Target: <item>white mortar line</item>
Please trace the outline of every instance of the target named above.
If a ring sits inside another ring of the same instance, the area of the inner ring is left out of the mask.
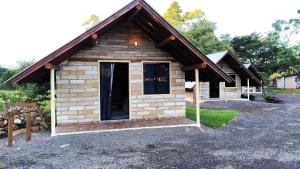
[[[196,124],[185,124],[181,125],[177,125],[161,126],[155,126],[145,127],[129,128],[114,129],[104,130],[85,131],[76,132],[60,133],[56,133],[55,137],[56,136],[73,135],[77,134],[81,134],[96,133],[109,132],[126,131],[134,130],[149,129],[167,128],[186,127],[200,127]]]

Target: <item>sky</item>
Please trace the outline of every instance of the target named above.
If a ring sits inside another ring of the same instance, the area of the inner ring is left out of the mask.
[[[2,0],[0,3],[0,50],[0,65],[16,66],[16,60],[29,60],[33,58],[37,61],[59,48],[85,31],[85,28],[81,25],[92,14],[96,14],[102,20],[115,12],[130,2],[131,0],[41,0]],[[217,23],[217,28],[216,33],[218,36],[222,34],[228,33],[234,36],[246,35],[255,32],[266,33],[272,29],[271,25],[277,19],[288,19],[296,16],[296,12],[300,7],[300,0],[177,0],[184,11],[192,10],[200,7],[205,13],[206,19]],[[162,15],[169,6],[172,0],[145,0]]]

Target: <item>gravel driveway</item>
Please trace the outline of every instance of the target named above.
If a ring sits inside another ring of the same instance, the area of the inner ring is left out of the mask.
[[[39,132],[34,134],[32,142],[24,142],[22,137],[18,137],[15,144],[11,149],[4,146],[4,140],[0,140],[0,167],[27,168],[141,168],[218,168],[222,169],[227,168],[263,168],[267,169],[276,168],[289,168],[300,169],[300,95],[281,95],[280,98],[284,100],[286,104],[278,105],[259,102],[231,101],[225,102],[207,102],[201,105],[208,108],[228,108],[240,110],[240,116],[233,122],[225,128],[216,130],[210,129],[204,133],[197,128],[186,128],[150,129],[130,131],[99,133],[76,135],[60,136],[49,138],[49,132]]]

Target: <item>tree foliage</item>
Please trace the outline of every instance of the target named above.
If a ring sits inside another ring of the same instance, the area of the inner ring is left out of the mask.
[[[7,80],[16,74],[18,72],[15,70],[7,70],[1,75],[0,80],[0,89],[7,89],[5,90],[13,89],[13,85],[9,83],[5,83],[6,79]]]
[[[0,67],[0,76],[1,78],[2,74],[4,74],[8,69]]]
[[[98,16],[94,14],[93,14],[85,21],[83,21],[85,22],[81,25],[87,29],[85,30],[87,30],[95,26],[96,25],[101,22],[100,18]]]
[[[203,13],[201,9],[196,9],[193,11],[188,11],[182,14],[182,10],[179,4],[176,0],[174,0],[170,5],[169,7],[163,16],[170,24],[177,28],[181,28],[179,27],[186,22],[193,19],[198,18],[200,18]]]
[[[296,36],[299,36],[300,30],[300,10],[298,10],[297,13],[298,13],[298,17],[287,20],[275,20],[277,21],[273,23],[272,26],[274,30],[274,32],[273,33],[277,35],[277,36],[281,38],[282,43],[285,45],[289,45],[291,42],[291,41],[295,40]],[[299,41],[298,42],[299,44]]]
[[[283,42],[281,41],[279,36],[276,33],[272,32],[264,37],[257,33],[253,33],[249,35],[236,37],[232,39],[231,43],[236,55],[242,62],[246,63],[250,63],[256,66],[259,71],[268,75],[270,75],[276,72],[283,74],[289,74],[298,73],[299,69],[300,61],[299,55],[300,51],[299,45],[288,46]]]
[[[297,12],[299,16],[288,20],[278,20],[272,24],[273,30],[265,35],[255,32],[244,36],[237,36],[232,38],[228,33],[217,37],[215,33],[216,28],[216,24],[200,17],[204,14],[200,9],[182,14],[182,11],[180,6],[176,0],[174,0],[164,15],[164,18],[183,33],[187,39],[188,39],[205,54],[213,53],[225,50],[230,50],[244,63],[251,63],[259,70],[262,76],[267,77],[274,73],[277,75],[300,73],[300,46],[299,41],[300,25],[300,8]],[[191,25],[185,29],[181,29],[187,20],[192,20],[198,17],[198,20],[194,20]]]
[[[35,63],[35,60],[33,59],[29,59],[31,60],[20,60],[16,61],[18,66],[16,71],[19,72],[25,69],[30,66],[34,63]]]
[[[9,90],[14,89],[14,86],[12,84],[8,83],[3,83],[6,81],[10,78],[16,74],[20,72],[26,68],[34,63],[34,59],[32,59],[27,61],[21,60],[23,61],[17,61],[18,67],[15,69],[10,69],[0,68],[0,89],[4,89]],[[2,71],[3,70],[5,71]]]
[[[215,34],[214,32],[216,28],[215,24],[205,19],[203,19],[193,24],[189,30],[185,31],[183,31],[183,34],[200,50],[205,54],[209,54],[229,49],[230,48],[230,44],[225,42],[224,38],[224,42],[219,39],[218,38]]]

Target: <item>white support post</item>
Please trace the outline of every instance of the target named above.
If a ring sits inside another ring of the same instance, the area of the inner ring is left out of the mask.
[[[51,136],[55,136],[56,134],[55,128],[56,123],[56,119],[55,104],[55,69],[53,68],[49,71],[51,71],[50,76],[50,80],[51,96]]]
[[[195,89],[196,87],[196,118],[197,126],[200,127],[201,127],[200,124],[200,92],[199,77],[199,70],[197,69],[195,69],[195,80],[196,84]]]
[[[263,81],[261,79],[261,89],[260,93],[264,92],[263,91]]]
[[[201,83],[199,78],[199,101],[200,103],[202,99],[201,96]]]
[[[247,90],[248,100],[250,100],[250,81],[251,80],[247,79]]]

